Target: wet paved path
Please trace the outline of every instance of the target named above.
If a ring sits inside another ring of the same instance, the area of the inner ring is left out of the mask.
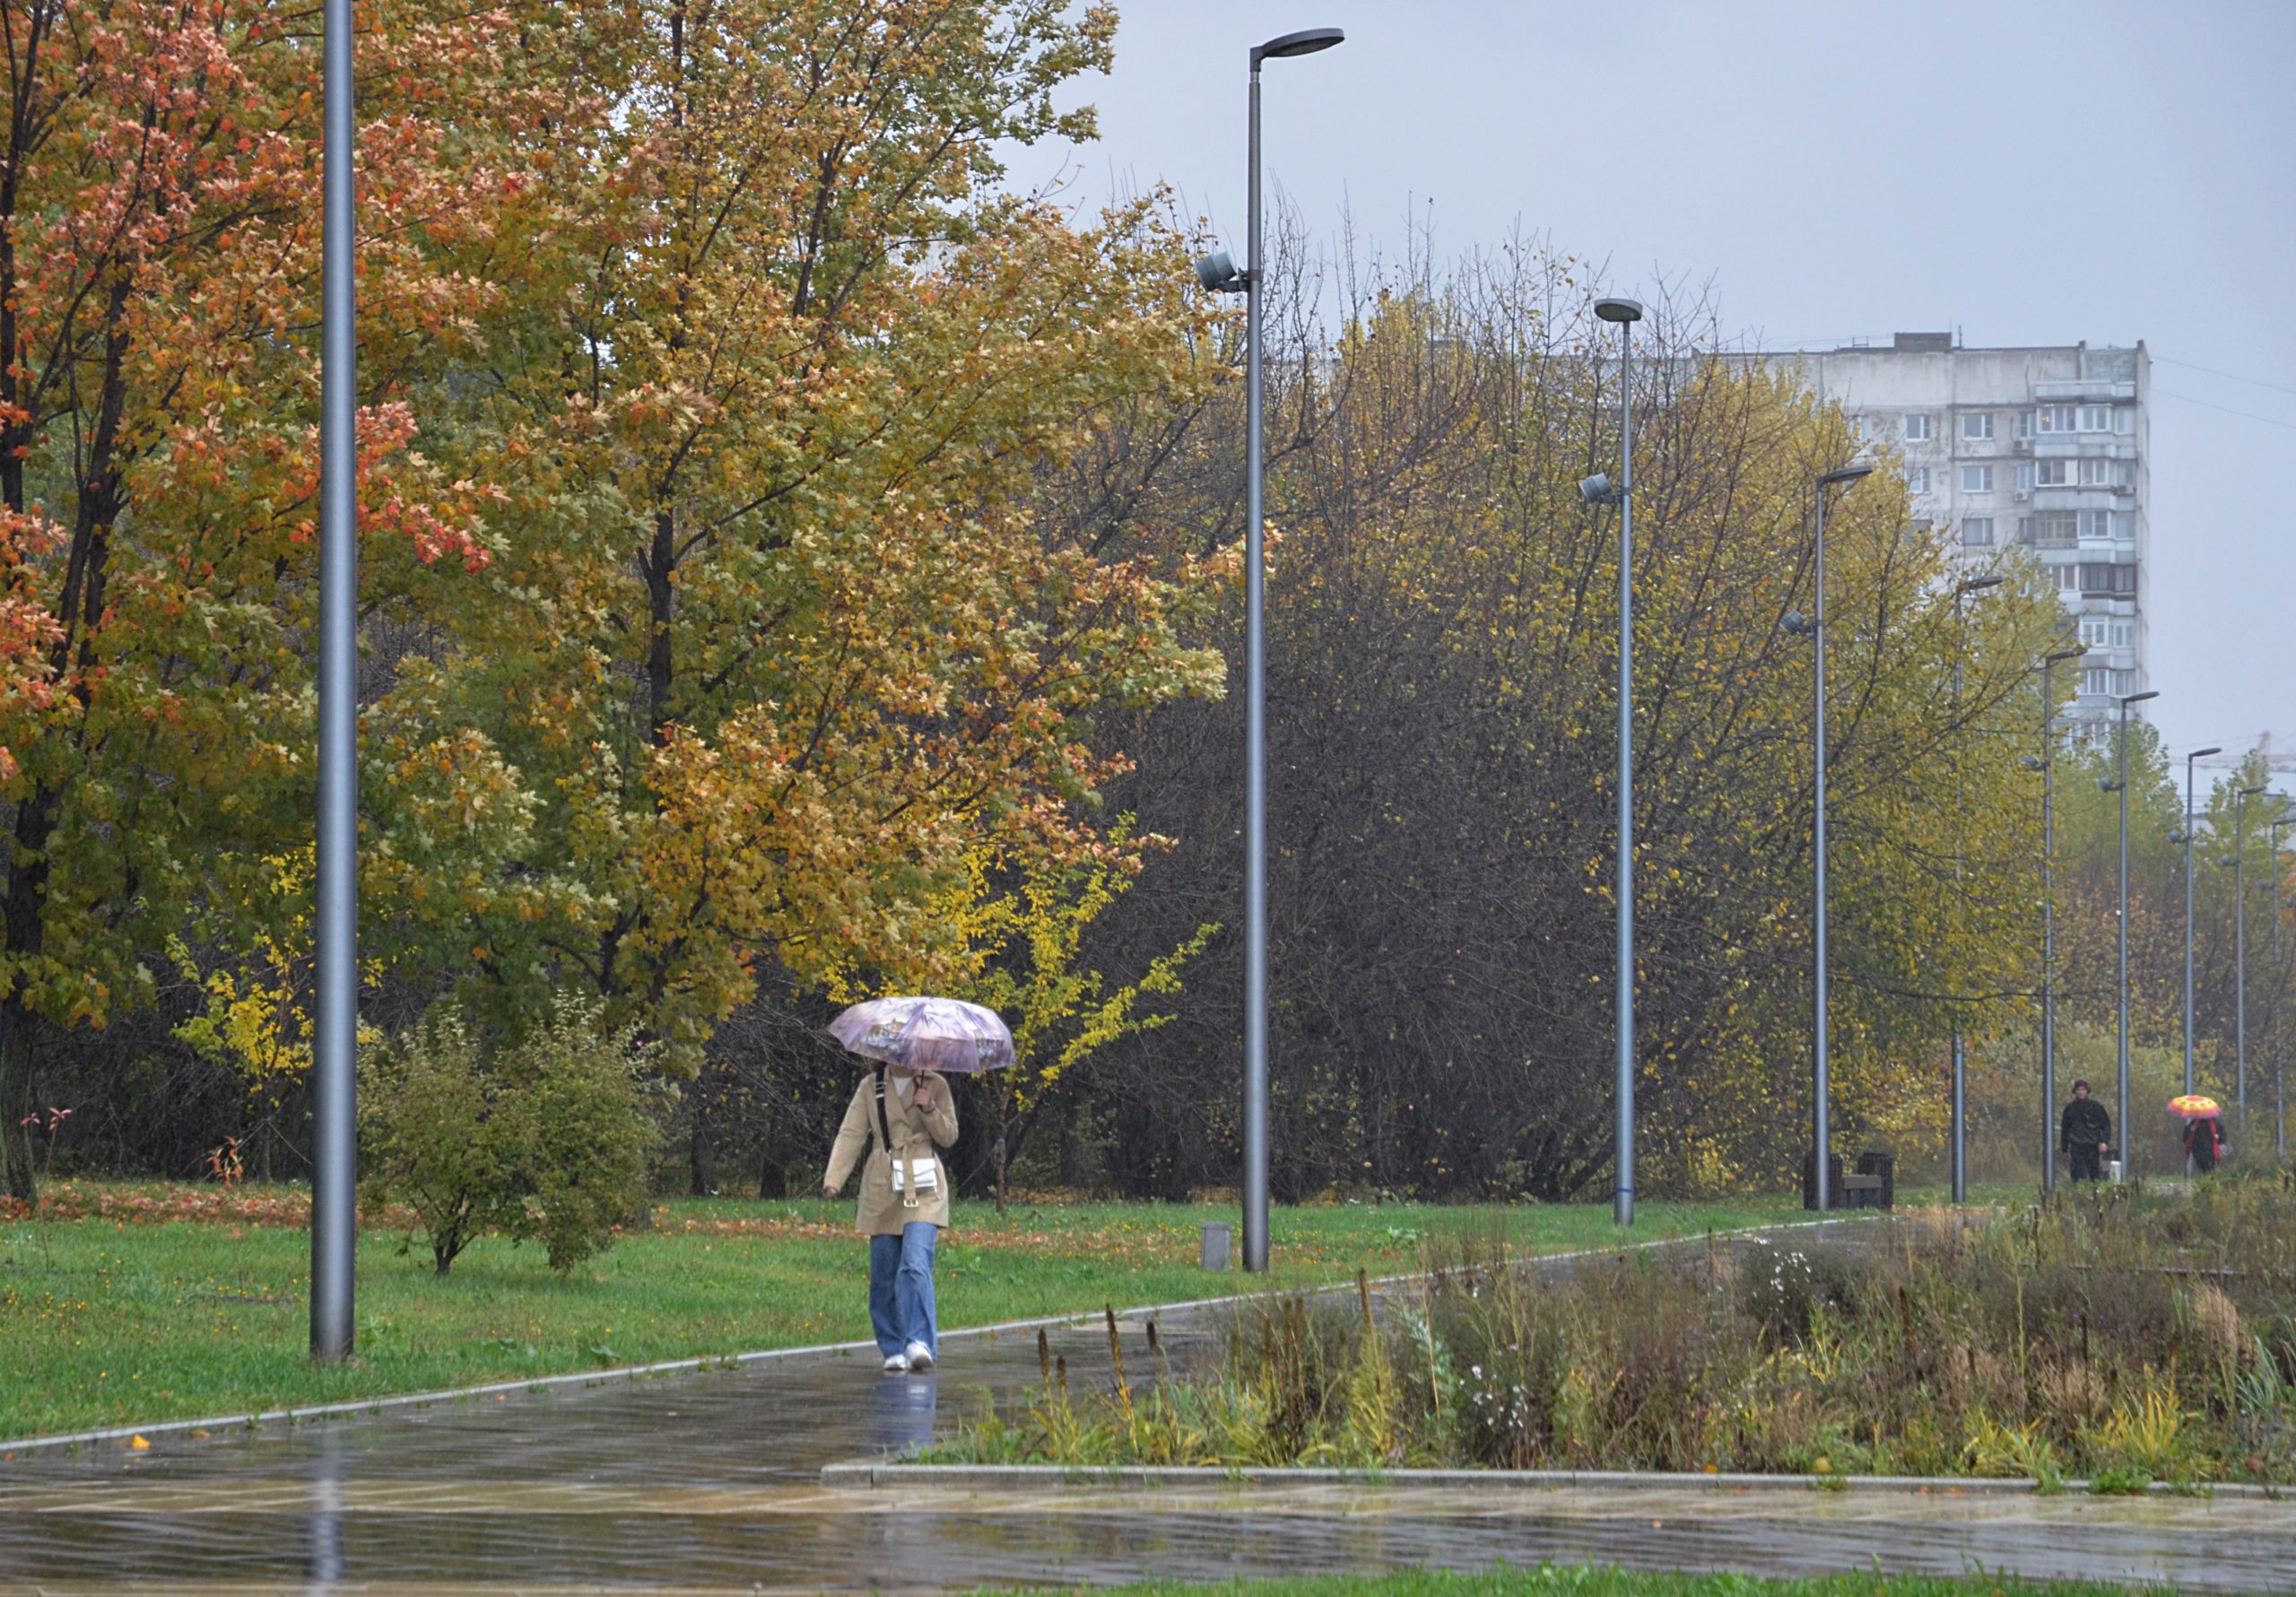
[[[1037,1381],[1034,1334],[951,1334],[938,1374],[888,1378],[864,1350],[761,1358],[735,1367],[388,1409],[378,1414],[194,1436],[158,1433],[149,1452],[114,1443],[33,1453],[0,1465],[0,1591],[73,1591],[134,1584],[155,1591],[557,1591],[600,1587],[734,1591],[1099,1582],[1559,1561],[1793,1573],[1866,1567],[1959,1573],[1970,1567],[2171,1583],[2192,1591],[2296,1590],[2296,1505],[2256,1501],[2057,1499],[1570,1489],[1509,1491],[1314,1486],[1011,1490],[822,1489],[821,1466],[910,1445]],[[1105,1330],[1090,1324],[1050,1333],[1080,1379],[1108,1367]],[[1203,1316],[1168,1310],[1161,1323],[1177,1358],[1204,1344]],[[1140,1325],[1125,1326],[1128,1356],[1145,1358]]]

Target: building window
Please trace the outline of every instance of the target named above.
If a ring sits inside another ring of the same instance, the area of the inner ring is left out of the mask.
[[[2126,621],[2117,621],[2112,624],[2111,647],[2126,649],[2133,647],[2133,623]]]
[[[1930,491],[1930,473],[1927,467],[1914,467],[1908,470],[1906,475],[1908,491],[1916,494],[1925,494]]]
[[[2022,462],[2018,464],[2017,488],[2022,492],[2029,492],[2035,487],[2037,480],[2036,464],[2031,462]]]
[[[2040,406],[2034,414],[2035,431],[2041,434],[2062,433],[2074,431],[2075,406],[2060,404]]]
[[[2080,483],[2083,486],[2117,486],[2125,484],[2129,481],[2127,463],[2107,458],[2084,458],[2078,462]]]
[[[2071,563],[2052,568],[2057,589],[2062,593],[2077,593],[2079,589],[2078,568]]]
[[[2078,538],[2078,523],[2076,514],[2066,512],[2043,514],[2025,518],[2030,526],[2031,535],[2024,541],[2039,547],[2066,547],[2072,545]]]
[[[1990,492],[1992,489],[1992,467],[1988,465],[1965,465],[1961,468],[1961,487],[1962,491],[1971,493]]]
[[[1932,436],[1931,427],[1932,418],[1928,413],[1908,414],[1904,421],[1904,437],[1909,441],[1928,441]]]
[[[2083,510],[2078,512],[2078,535],[2083,538],[2109,539],[2115,535],[2112,512],[2101,510]]]
[[[1994,436],[1994,418],[1990,412],[1970,412],[1962,415],[1961,435],[1963,439],[1976,441],[1991,439]]]
[[[2034,416],[2032,412],[2019,412],[2016,416],[2015,435],[2021,438],[2030,438],[2034,433]]]
[[[2074,463],[2063,459],[2049,459],[2032,463],[2035,485],[2040,487],[2064,487],[2072,485]]]
[[[2137,568],[2133,565],[2083,562],[2078,567],[2081,590],[2087,594],[2110,596],[2133,595],[2136,590]]]
[[[2079,629],[2079,640],[2085,647],[2102,647],[2108,644],[2109,633],[2109,622],[2100,619],[2082,621]]]
[[[2087,667],[2083,673],[2083,693],[2100,696],[2111,692],[2112,673],[2108,667]]]
[[[2135,414],[2132,407],[2117,407],[2114,412],[2113,421],[2113,430],[2116,433],[2126,434],[2133,433]]]
[[[2078,431],[2112,431],[2112,407],[2108,405],[2087,404],[2078,407]]]
[[[2117,668],[2110,671],[2111,690],[2116,697],[2129,695],[2136,690],[2136,673],[2134,669]]]
[[[2135,537],[2135,514],[2129,511],[2115,511],[2110,514],[2110,534],[2117,539],[2133,541]]]
[[[1974,547],[1993,545],[1995,540],[1995,525],[1993,519],[1988,517],[1966,518],[1961,524],[1963,545]]]

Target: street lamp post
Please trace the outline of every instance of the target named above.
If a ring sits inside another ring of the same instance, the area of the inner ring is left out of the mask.
[[[1952,675],[1952,706],[1956,800],[1954,873],[1957,916],[1966,907],[1961,901],[1961,882],[1963,874],[1961,730],[1961,725],[1963,678],[1963,601],[1967,595],[1999,586],[2005,578],[1998,575],[1987,575],[1959,580],[1954,590],[1955,639]],[[1967,1202],[1966,1122],[1966,1063],[1964,1038],[1957,1001],[1954,1007],[1951,1052],[1951,1200],[1957,1204]]]
[[[2053,768],[2057,706],[2053,687],[2054,665],[2079,658],[2086,650],[2077,647],[2048,654],[2042,661],[2043,688],[2042,751],[2036,763],[2043,777],[2042,806],[2044,895],[2042,903],[2043,933],[2041,954],[2042,1018],[2041,1104],[2040,1128],[2043,1141],[2042,1188],[2044,1194],[2054,1193],[2057,1153],[2055,1080],[2056,1042],[2054,1019],[2053,969],[2054,891]]]
[[[2281,953],[2282,890],[2283,866],[2280,850],[2281,829],[2296,824],[2296,817],[2281,816],[2270,822],[2270,855],[2273,876],[2274,983],[2272,1005],[2274,1053],[2274,1159],[2285,1161],[2285,1110],[2283,1098],[2284,1043],[2283,1004],[2287,983]]]
[[[1617,747],[1616,972],[1615,1149],[1614,1223],[1622,1227],[1633,1224],[1635,1159],[1634,1025],[1635,949],[1633,925],[1635,882],[1632,798],[1632,534],[1631,520],[1632,395],[1631,328],[1643,316],[1643,306],[1631,299],[1604,298],[1594,305],[1597,317],[1619,325],[1622,337],[1621,423],[1621,476],[1616,496],[1621,510],[1618,564],[1619,603]]]
[[[1827,754],[1825,724],[1826,699],[1824,552],[1825,510],[1829,489],[1855,483],[1875,469],[1869,464],[1855,464],[1820,474],[1815,482],[1813,552],[1813,618],[1806,623],[1793,614],[1784,619],[1787,631],[1808,631],[1813,638],[1813,1198],[1816,1210],[1822,1214],[1831,1209],[1832,1198],[1830,1176],[1830,1101],[1828,1010]]]
[[[2247,1122],[2245,968],[2245,916],[2244,887],[2245,876],[2244,814],[2245,799],[2267,793],[2268,785],[2261,784],[2235,789],[2236,840],[2234,856],[2236,891],[2236,1080],[2235,1086],[2236,1116],[2240,1146],[2245,1146]]]
[[[342,1362],[352,1356],[354,1337],[356,970],[356,502],[352,14],[352,0],[325,0],[323,17],[323,171],[317,804],[316,829],[314,1124],[309,1350],[318,1362]]]
[[[2128,882],[2126,741],[2129,706],[2160,697],[2157,690],[2117,697],[2119,707],[2117,742],[2118,775],[2112,785],[2118,796],[2118,895],[2117,922],[2117,1131],[2120,1141],[2122,1174],[2131,1175],[2133,1146],[2129,1139],[2128,936],[2127,917]]]
[[[1245,910],[1245,1017],[1243,1264],[1246,1272],[1265,1272],[1268,1263],[1268,1011],[1265,899],[1265,717],[1262,311],[1263,263],[1260,135],[1261,65],[1264,61],[1313,54],[1344,42],[1344,30],[1331,26],[1289,32],[1249,50],[1248,164],[1248,261],[1240,274],[1223,251],[1196,262],[1197,277],[1209,290],[1245,293],[1247,308],[1247,620]]]
[[[2183,1092],[2189,1096],[2196,1091],[2194,1042],[2195,968],[2193,931],[2194,898],[2195,764],[2198,759],[2222,753],[2220,746],[2211,746],[2188,752],[2183,835],[2186,895],[2184,950],[2183,1051]]]

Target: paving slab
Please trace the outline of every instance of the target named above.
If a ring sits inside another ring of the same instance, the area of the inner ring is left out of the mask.
[[[724,1592],[1082,1584],[1561,1562],[1793,1574],[1853,1568],[1959,1573],[1971,1567],[2159,1583],[2205,1592],[2296,1590],[2296,1508],[2284,1502],[1558,1487],[1532,1493],[1309,1481],[1019,1489],[921,1483],[824,1489],[823,1466],[900,1454],[997,1404],[1021,1402],[1039,1377],[1034,1330],[947,1335],[940,1369],[927,1376],[885,1376],[873,1348],[848,1347],[636,1377],[622,1376],[251,1428],[154,1433],[147,1451],[117,1439],[31,1450],[0,1464],[0,1591],[335,1592]],[[1047,1333],[1078,1384],[1109,1378],[1105,1326],[1091,1322]],[[1210,1350],[1218,1309],[1196,1306],[1156,1314],[1169,1356],[1184,1362]],[[1137,1313],[1124,1333],[1135,1380],[1148,1367]]]

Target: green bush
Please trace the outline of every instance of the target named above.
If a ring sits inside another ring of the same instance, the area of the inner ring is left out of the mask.
[[[597,1002],[570,994],[557,999],[549,1022],[510,1046],[485,1048],[455,1006],[439,1005],[413,1029],[361,1055],[360,1092],[364,1202],[374,1211],[397,1202],[412,1210],[443,1277],[469,1242],[490,1229],[542,1244],[552,1267],[563,1274],[612,1244],[614,1228],[646,1204],[645,1166],[661,1134],[656,1106],[640,1077],[650,1054],[631,1029],[604,1032]]]

